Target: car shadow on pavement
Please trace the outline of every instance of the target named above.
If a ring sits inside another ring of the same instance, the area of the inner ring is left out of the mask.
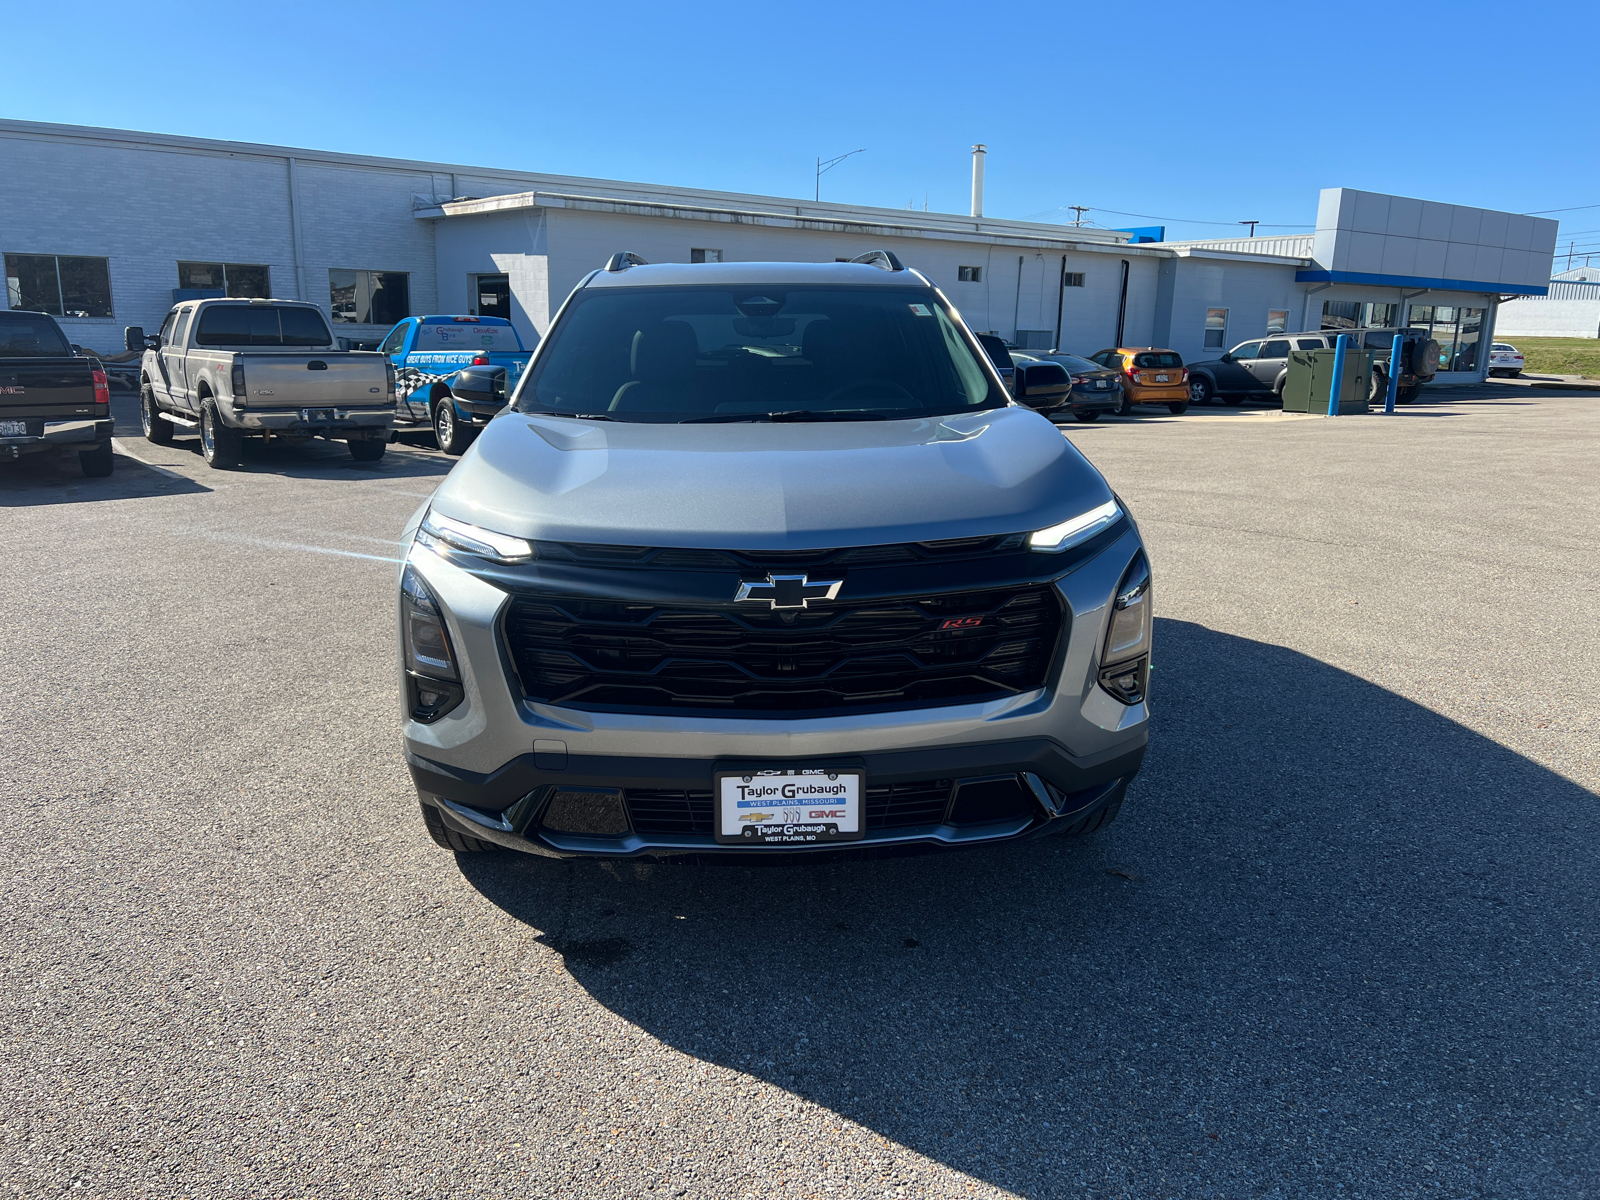
[[[55,504],[72,504],[111,500],[140,499],[211,492],[211,488],[169,472],[158,470],[120,453],[115,454],[113,472],[109,477],[93,478],[84,476],[75,455],[66,457],[51,453],[33,455],[0,464],[0,508],[21,508]]]
[[[296,444],[247,440],[243,443],[240,465],[232,470],[248,474],[273,474],[291,478],[321,478],[374,476],[392,478],[443,478],[459,460],[404,443],[390,444],[383,457],[374,462],[358,462],[351,458],[344,444],[317,439]],[[172,448],[191,452],[199,465],[204,465],[199,439],[195,437],[180,437],[171,443]]]
[[[882,861],[741,865],[558,862],[509,854],[459,856],[466,878],[498,907],[536,929],[594,1000],[671,1048],[785,1089],[924,1155],[1019,1195],[1282,1195],[1308,1192],[1377,1195],[1582,1194],[1597,1182],[1596,926],[1600,924],[1600,803],[1595,795],[1502,745],[1356,676],[1290,650],[1166,619],[1159,622],[1152,751],[1119,820],[1097,836]],[[781,1114],[760,1104],[732,1118],[751,1143],[784,1139]]]

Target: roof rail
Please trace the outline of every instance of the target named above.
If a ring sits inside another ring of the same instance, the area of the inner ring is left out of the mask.
[[[634,266],[649,265],[642,257],[631,252],[617,252],[608,260],[605,270],[614,273],[624,271]]]
[[[902,271],[906,269],[900,260],[890,251],[877,249],[851,259],[851,263],[875,266],[885,270],[895,272]]]

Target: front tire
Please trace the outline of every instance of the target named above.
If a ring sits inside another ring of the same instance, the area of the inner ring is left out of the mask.
[[[374,462],[380,460],[386,451],[387,443],[386,439],[348,440],[347,447],[352,459],[358,462]]]
[[[1116,415],[1124,417],[1130,417],[1134,416],[1134,405],[1127,391],[1124,389],[1119,406],[1115,411]]]
[[[456,416],[452,398],[447,395],[434,404],[433,425],[438,449],[450,456],[461,456],[473,440],[472,434],[463,428]]]
[[[1213,384],[1207,377],[1197,376],[1191,379],[1189,387],[1190,399],[1192,403],[1202,405],[1211,403],[1215,396],[1215,390]]]
[[[242,437],[238,431],[229,428],[222,421],[214,401],[208,398],[202,404],[200,415],[200,434],[203,456],[208,465],[214,469],[232,469],[239,465],[242,455]]]
[[[478,853],[497,849],[494,844],[459,832],[445,824],[437,809],[428,804],[419,802],[424,823],[431,838],[438,847],[460,853]]]
[[[1073,414],[1077,421],[1087,423],[1094,422],[1100,415],[1100,410],[1092,410],[1094,411],[1078,412]]]
[[[1098,809],[1063,831],[1063,835],[1073,837],[1086,836],[1097,832],[1113,822],[1117,817],[1126,796],[1126,784],[1123,784],[1112,798]]]
[[[92,450],[79,452],[78,457],[83,474],[87,477],[100,478],[112,475],[114,468],[114,450],[111,441],[108,439]]]
[[[174,436],[174,425],[160,416],[151,384],[145,383],[140,387],[140,411],[143,436],[150,443],[160,445],[170,444]]]

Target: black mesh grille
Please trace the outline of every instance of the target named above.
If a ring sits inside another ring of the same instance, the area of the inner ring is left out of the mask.
[[[713,830],[713,799],[711,791],[643,789],[626,789],[625,796],[635,831],[641,834],[710,834]],[[939,824],[944,817],[952,781],[944,779],[905,783],[867,786],[865,820],[867,830],[901,828]]]
[[[789,713],[948,704],[1001,697],[1038,687],[1046,681],[1062,625],[1062,609],[1051,584],[1027,584],[928,597],[816,604],[806,609],[764,610],[755,605],[711,607],[522,594],[509,605],[504,631],[526,695],[541,702],[635,710],[716,710],[777,717]]]

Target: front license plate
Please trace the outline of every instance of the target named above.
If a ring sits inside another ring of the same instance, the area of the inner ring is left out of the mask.
[[[335,420],[335,410],[327,408],[309,408],[301,410],[301,420],[307,422],[328,422]]]
[[[719,772],[716,777],[718,807],[716,837],[720,843],[793,847],[859,839],[864,835],[863,809],[864,775],[858,771],[800,768],[743,773]]]
[[[1159,374],[1155,376],[1155,381],[1163,383],[1169,381],[1169,375],[1163,374]]]
[[[2,420],[0,424],[0,436],[26,436],[27,432],[26,422],[22,420]]]

